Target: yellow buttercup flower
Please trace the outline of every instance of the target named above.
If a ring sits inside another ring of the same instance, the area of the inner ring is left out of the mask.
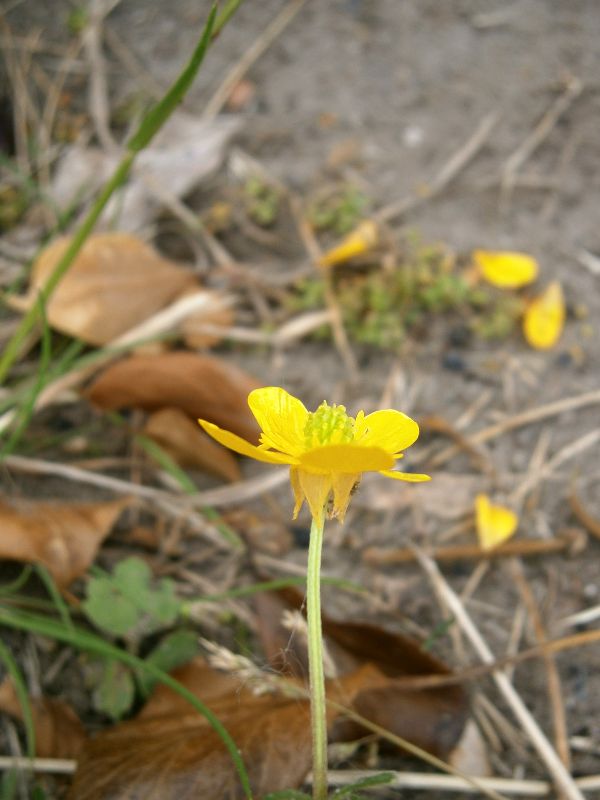
[[[248,404],[262,430],[259,446],[255,446],[236,435],[204,420],[198,420],[204,430],[218,442],[239,453],[267,463],[290,465],[290,479],[295,498],[294,518],[306,499],[314,520],[321,525],[325,504],[332,497],[330,515],[343,520],[352,492],[364,472],[375,471],[389,478],[413,482],[428,481],[430,476],[392,470],[397,459],[402,458],[402,451],[414,443],[420,434],[417,422],[397,410],[382,410],[366,415],[361,410],[354,419],[347,415],[345,406],[322,403],[315,412],[309,412],[299,400],[277,386],[253,390],[248,397]]]

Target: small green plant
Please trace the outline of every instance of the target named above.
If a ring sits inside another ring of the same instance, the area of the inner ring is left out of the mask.
[[[89,578],[86,598],[81,607],[92,623],[110,636],[124,639],[130,651],[137,652],[143,639],[174,624],[181,613],[181,601],[175,596],[175,584],[167,579],[152,583],[150,569],[143,560],[132,557],[119,562],[111,575],[102,573]],[[136,684],[142,696],[147,696],[154,684],[154,680],[146,674],[136,674],[127,666],[113,659],[102,658],[91,662],[87,671],[88,687],[92,692],[93,705],[97,710],[116,720],[121,718],[131,709],[136,697]],[[147,656],[145,660],[166,671],[187,662],[197,654],[197,636],[190,631],[180,629],[167,634]]]
[[[88,10],[82,6],[75,6],[69,11],[66,22],[69,34],[73,36],[78,36],[84,31],[89,21]]]
[[[256,176],[252,176],[246,182],[244,188],[244,201],[247,214],[253,222],[262,227],[271,227],[275,222],[279,212],[280,199],[279,192],[271,185],[262,180]]]
[[[27,207],[29,202],[28,192],[10,185],[2,185],[0,188],[0,230],[7,230],[14,226],[20,219]]]
[[[309,221],[317,230],[328,231],[337,235],[344,235],[354,228],[364,214],[369,204],[368,198],[354,186],[343,186],[316,198],[309,207],[308,214]]]
[[[97,627],[113,636],[124,637],[133,641],[170,625],[177,619],[180,603],[176,596],[173,580],[163,579],[154,585],[151,584],[151,572],[147,564],[139,558],[131,557],[117,563],[112,575],[102,574],[90,578],[87,589],[87,598],[82,604],[82,608],[88,617]]]
[[[437,245],[423,245],[413,236],[408,239],[401,262],[390,269],[373,267],[356,273],[341,269],[333,274],[333,284],[347,330],[355,342],[395,351],[402,346],[411,330],[426,329],[438,315],[458,315],[474,333],[485,339],[502,339],[513,331],[522,312],[522,301],[517,297],[501,292],[491,286],[470,283],[466,276],[456,266],[454,260],[444,247]],[[310,278],[299,284],[290,305],[295,309],[308,310],[323,307],[325,300],[324,283],[318,278]],[[316,338],[322,338],[330,335],[329,329],[325,327],[315,333]]]

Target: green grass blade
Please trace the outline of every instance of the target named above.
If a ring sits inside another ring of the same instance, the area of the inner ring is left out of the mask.
[[[46,567],[39,563],[35,565],[35,570],[44,584],[59,615],[65,627],[73,630],[74,627],[67,604],[61,595],[52,577]]]
[[[32,565],[27,564],[16,579],[10,583],[0,587],[0,597],[12,595],[18,592],[27,582],[33,570]]]
[[[8,674],[13,681],[18,700],[22,710],[27,744],[27,754],[29,758],[34,759],[36,754],[35,731],[31,706],[26,685],[18,666],[11,653],[0,638],[0,659],[4,664]]]
[[[212,37],[213,39],[218,36],[222,29],[233,15],[241,4],[243,0],[229,0],[215,21],[212,33]]]
[[[199,596],[182,601],[181,612],[182,616],[186,617],[190,615],[192,607],[196,604],[204,602],[215,602],[249,596],[263,592],[275,591],[279,589],[298,586],[304,588],[306,584],[306,578],[301,576],[291,576],[284,578],[271,580],[231,589],[222,593]],[[359,585],[347,580],[330,577],[322,577],[322,584],[332,586],[353,593],[364,594],[366,590]]]
[[[138,434],[135,438],[136,442],[145,450],[147,454],[157,462],[169,475],[175,479],[184,492],[193,496],[198,492],[198,488],[183,469],[177,464],[168,453],[155,442],[146,436]],[[245,545],[243,541],[233,529],[224,522],[216,510],[209,508],[203,508],[202,511],[207,518],[213,522],[226,541],[231,545],[240,550],[245,550]]]
[[[21,437],[25,431],[34,412],[36,401],[46,382],[48,372],[52,358],[52,340],[51,331],[46,316],[42,298],[39,297],[39,311],[42,322],[41,357],[35,382],[18,415],[16,424],[9,437],[0,449],[0,461],[14,450]]]
[[[149,111],[143,119],[138,130],[127,143],[128,150],[137,153],[148,145],[165,122],[182,100],[192,83],[203,60],[212,38],[217,9],[213,6],[206,23],[199,43],[189,62],[166,95]]]

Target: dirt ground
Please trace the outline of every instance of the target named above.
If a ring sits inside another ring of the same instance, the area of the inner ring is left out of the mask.
[[[408,197],[423,199],[389,224],[398,233],[418,231],[425,241],[441,241],[465,258],[474,248],[520,250],[534,255],[540,263],[542,286],[556,277],[563,284],[569,312],[565,332],[558,346],[547,353],[530,350],[517,333],[505,342],[456,344],[441,322],[398,355],[355,345],[360,372],[353,378],[332,343],[306,341],[275,353],[252,347],[223,348],[223,353],[269,385],[284,386],[314,408],[326,397],[354,411],[388,405],[421,419],[436,415],[454,423],[469,409],[474,409],[467,434],[523,411],[599,388],[600,230],[597,217],[600,192],[600,54],[600,8],[596,1],[515,0],[507,4],[494,0],[305,0],[299,12],[247,74],[256,94],[240,113],[242,128],[236,142],[273,176],[301,196],[329,181],[348,181],[360,187],[378,209]],[[582,438],[600,427],[598,403],[521,426],[487,442],[480,450],[495,470],[495,478],[480,474],[466,455],[458,454],[433,473],[430,500],[425,489],[390,510],[390,492],[368,483],[341,531],[335,524],[325,551],[323,572],[360,581],[382,600],[378,611],[326,592],[326,602],[338,615],[359,614],[394,626],[398,611],[427,632],[444,617],[426,578],[415,564],[372,568],[360,561],[365,545],[437,544],[466,514],[476,490],[507,498],[529,475],[537,457],[545,464],[562,451],[564,458],[535,488],[521,515],[520,535],[544,539],[577,524],[567,500],[574,480],[589,512],[600,519],[600,466],[597,440],[589,447]],[[187,0],[122,0],[107,18],[143,72],[128,72],[107,52],[111,104],[117,105],[143,83],[166,87],[191,52],[210,3]],[[557,621],[598,603],[600,544],[592,538],[578,556],[549,555],[522,560],[549,638],[564,634]],[[596,645],[561,654],[557,659],[570,738],[587,743],[585,752],[572,745],[573,775],[600,774],[600,649]],[[200,113],[230,65],[242,56],[285,4],[279,0],[246,0],[212,51],[184,106]],[[466,606],[497,657],[507,653],[521,600],[509,564],[492,562]],[[16,34],[40,30],[47,42],[64,43],[66,16],[73,3],[54,0],[52,16],[46,3],[31,2],[12,5],[6,17]],[[529,709],[552,739],[552,720],[543,661],[530,661],[515,669],[514,684]],[[512,746],[507,735],[491,758],[496,775],[543,777],[547,774],[529,744]],[[479,151],[435,197],[425,196],[437,176],[493,111],[498,115]],[[260,254],[265,272],[293,270],[306,259],[299,245]],[[447,635],[436,650],[456,667],[478,660],[459,636]],[[39,483],[12,475],[11,489],[46,496],[79,491],[56,481]],[[420,461],[443,450],[448,442],[428,432],[425,424],[423,437],[405,461],[420,470]],[[477,565],[460,563],[442,568],[454,590],[463,591]],[[287,488],[273,493],[282,519],[292,506]],[[490,681],[480,685],[496,706],[515,724]],[[307,552],[299,545],[284,558],[301,567]],[[463,478],[469,488],[462,499],[453,496]],[[527,628],[518,647],[535,642]],[[247,464],[246,475],[260,474],[261,466]],[[570,458],[564,447],[582,441]],[[266,501],[256,500],[257,511],[271,508]]]

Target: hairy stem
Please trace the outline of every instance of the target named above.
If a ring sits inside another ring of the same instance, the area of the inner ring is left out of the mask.
[[[325,683],[323,663],[323,645],[320,600],[320,569],[324,522],[313,519],[311,529],[308,558],[307,579],[307,610],[309,673],[313,754],[313,800],[327,800],[327,737],[326,714]]]

